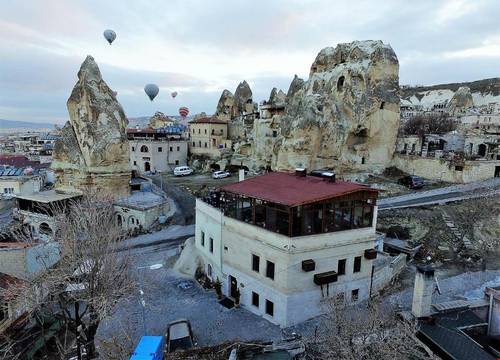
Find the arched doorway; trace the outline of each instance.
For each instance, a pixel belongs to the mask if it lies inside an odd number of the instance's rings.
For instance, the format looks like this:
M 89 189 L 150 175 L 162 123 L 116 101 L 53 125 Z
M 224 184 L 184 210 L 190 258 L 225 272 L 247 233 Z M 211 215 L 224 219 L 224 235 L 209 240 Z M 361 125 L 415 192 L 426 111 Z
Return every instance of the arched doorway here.
M 487 146 L 484 144 L 480 144 L 478 147 L 478 155 L 482 157 L 486 156 Z
M 144 164 L 144 170 L 145 172 L 149 172 L 151 169 L 150 163 L 146 161 Z
M 121 215 L 119 214 L 118 213 L 116 218 L 117 220 L 117 224 L 118 226 L 122 226 L 123 222 L 123 219 Z

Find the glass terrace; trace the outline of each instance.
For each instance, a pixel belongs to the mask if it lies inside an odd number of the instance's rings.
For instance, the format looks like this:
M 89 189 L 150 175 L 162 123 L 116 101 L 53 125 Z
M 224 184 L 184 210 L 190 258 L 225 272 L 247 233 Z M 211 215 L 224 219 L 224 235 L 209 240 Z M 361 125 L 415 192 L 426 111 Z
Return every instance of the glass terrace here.
M 207 203 L 220 209 L 226 216 L 281 234 L 291 237 L 303 236 L 340 231 L 351 229 L 368 227 L 372 226 L 374 212 L 373 208 L 376 204 L 377 192 L 361 190 L 345 195 L 337 196 L 324 200 L 296 206 L 288 206 L 243 195 L 223 191 L 213 192 L 203 199 Z

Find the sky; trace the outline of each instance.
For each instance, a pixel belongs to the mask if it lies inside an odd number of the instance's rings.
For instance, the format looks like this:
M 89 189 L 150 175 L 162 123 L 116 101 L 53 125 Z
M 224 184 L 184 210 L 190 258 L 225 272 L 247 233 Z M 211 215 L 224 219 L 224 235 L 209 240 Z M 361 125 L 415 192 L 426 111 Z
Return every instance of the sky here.
M 99 65 L 104 79 L 118 94 L 118 98 L 128 117 L 147 116 L 158 110 L 174 116 L 180 106 L 187 106 L 193 115 L 202 111 L 212 115 L 224 88 L 234 92 L 239 82 L 245 80 L 251 85 L 255 102 L 267 99 L 273 86 L 286 91 L 295 73 L 306 79 L 311 65 L 321 48 L 356 40 L 380 40 L 391 45 L 400 60 L 400 84 L 424 85 L 468 81 L 500 76 L 500 1 L 496 0 L 398 0 L 371 1 L 297 0 L 150 0 L 146 1 L 92 0 L 28 0 L 18 1 L 0 0 L 0 119 L 63 123 L 68 119 L 66 101 L 77 79 L 76 74 L 87 54 L 92 55 Z M 161 91 L 153 103 L 149 101 L 142 89 L 146 83 L 157 83 Z M 101 34 L 106 29 L 113 29 L 118 35 L 111 47 Z M 169 94 L 175 90 L 180 94 L 173 100 Z

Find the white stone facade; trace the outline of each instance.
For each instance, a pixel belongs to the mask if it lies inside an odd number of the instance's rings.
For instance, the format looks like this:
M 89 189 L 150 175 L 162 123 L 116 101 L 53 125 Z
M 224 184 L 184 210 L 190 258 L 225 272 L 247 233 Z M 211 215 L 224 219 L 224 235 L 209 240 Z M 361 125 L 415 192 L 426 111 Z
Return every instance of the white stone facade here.
M 365 250 L 374 249 L 377 236 L 375 232 L 376 222 L 376 206 L 374 210 L 372 226 L 363 228 L 307 236 L 289 237 L 225 216 L 217 209 L 197 199 L 196 208 L 196 225 L 195 242 L 197 250 L 203 260 L 206 273 L 214 280 L 218 278 L 222 282 L 224 295 L 231 296 L 230 276 L 235 278 L 241 294 L 240 302 L 242 307 L 283 327 L 294 325 L 325 312 L 324 301 L 340 295 L 348 302 L 360 301 L 369 297 L 370 291 L 373 260 L 369 260 L 364 257 Z M 338 275 L 338 281 L 320 287 L 313 282 L 314 274 L 330 271 L 338 271 L 339 261 L 345 259 L 345 274 Z M 302 260 L 315 260 L 315 270 L 306 272 L 302 268 Z M 268 261 L 274 264 L 274 280 L 267 276 Z M 253 270 L 252 255 L 259 256 L 259 271 Z M 360 262 L 360 271 L 354 271 L 354 264 L 356 256 Z M 268 314 L 267 301 L 272 302 L 273 314 Z M 258 294 L 259 304 L 253 304 L 253 293 Z
M 129 140 L 130 160 L 130 165 L 131 169 L 136 170 L 142 173 L 151 171 L 172 172 L 176 166 L 182 166 L 187 164 L 188 145 L 187 140 L 179 139 L 167 140 L 169 139 L 152 140 L 136 138 Z

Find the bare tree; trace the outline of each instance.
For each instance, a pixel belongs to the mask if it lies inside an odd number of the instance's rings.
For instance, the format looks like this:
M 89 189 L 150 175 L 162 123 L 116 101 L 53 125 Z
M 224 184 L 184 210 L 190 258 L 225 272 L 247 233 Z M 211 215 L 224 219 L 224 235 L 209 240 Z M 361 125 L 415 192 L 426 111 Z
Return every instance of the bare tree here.
M 328 310 L 317 329 L 316 334 L 305 341 L 314 359 L 341 359 L 345 360 L 372 359 L 433 359 L 416 338 L 414 326 L 397 318 L 393 309 L 378 302 L 369 302 L 353 306 L 347 306 L 343 302 L 331 299 L 324 304 Z
M 55 241 L 59 243 L 60 259 L 56 265 L 47 269 L 31 280 L 30 309 L 32 313 L 43 310 L 62 318 L 76 340 L 78 360 L 82 358 L 82 346 L 86 351 L 86 359 L 93 359 L 96 355 L 95 337 L 100 322 L 111 315 L 118 301 L 132 294 L 136 286 L 131 274 L 130 261 L 127 253 L 116 251 L 118 243 L 124 239 L 125 233 L 116 220 L 112 198 L 106 195 L 90 192 L 73 202 L 67 208 L 55 210 Z
M 422 137 L 426 134 L 443 134 L 452 131 L 456 129 L 456 122 L 445 113 L 438 115 L 419 115 L 415 116 L 407 121 L 400 129 L 404 135 L 417 135 Z

